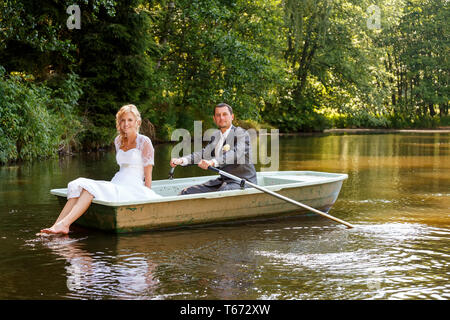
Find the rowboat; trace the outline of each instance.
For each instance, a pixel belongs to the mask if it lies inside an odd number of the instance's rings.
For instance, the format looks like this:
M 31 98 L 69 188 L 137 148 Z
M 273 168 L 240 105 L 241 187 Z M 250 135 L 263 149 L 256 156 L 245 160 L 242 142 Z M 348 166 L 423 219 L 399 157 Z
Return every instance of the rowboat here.
M 117 233 L 178 228 L 188 226 L 242 220 L 265 219 L 281 216 L 290 216 L 304 213 L 307 211 L 253 188 L 187 195 L 179 195 L 180 191 L 189 186 L 203 183 L 219 175 L 198 177 L 156 180 L 152 181 L 152 189 L 163 197 L 155 199 L 137 202 L 107 202 L 94 199 L 86 213 L 75 222 L 79 225 Z M 336 201 L 344 180 L 348 178 L 347 174 L 310 171 L 269 171 L 257 173 L 257 184 L 267 189 L 327 213 Z M 62 206 L 66 203 L 67 188 L 53 189 L 49 192 L 56 196 Z

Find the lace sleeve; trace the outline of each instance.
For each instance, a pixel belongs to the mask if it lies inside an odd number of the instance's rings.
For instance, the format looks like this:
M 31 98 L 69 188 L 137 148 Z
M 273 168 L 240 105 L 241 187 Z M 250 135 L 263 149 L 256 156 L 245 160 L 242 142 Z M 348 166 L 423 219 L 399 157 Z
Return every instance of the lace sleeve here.
M 116 153 L 119 151 L 120 147 L 120 135 L 116 137 L 114 141 L 114 142 Z
M 139 142 L 138 148 L 141 152 L 143 162 L 143 166 L 154 165 L 154 149 L 151 141 L 148 137 L 143 135 L 139 135 L 139 139 L 138 144 Z

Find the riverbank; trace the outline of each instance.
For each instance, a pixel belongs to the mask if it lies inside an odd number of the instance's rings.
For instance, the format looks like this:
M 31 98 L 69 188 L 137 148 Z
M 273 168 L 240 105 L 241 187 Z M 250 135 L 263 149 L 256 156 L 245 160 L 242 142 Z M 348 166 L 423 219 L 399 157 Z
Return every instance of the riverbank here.
M 435 133 L 450 133 L 450 126 L 443 126 L 433 129 L 381 129 L 359 128 L 340 128 L 326 129 L 322 131 L 310 132 L 301 132 L 279 133 L 280 136 L 318 136 L 332 134 L 378 134 L 401 133 L 422 133 L 426 134 Z M 99 148 L 95 150 L 72 152 L 74 151 L 64 152 L 59 151 L 53 156 L 70 156 L 77 153 L 86 153 L 111 150 L 113 148 L 112 143 L 108 146 Z M 163 144 L 175 144 L 179 141 L 166 141 L 154 138 L 154 133 L 151 134 L 144 130 L 143 134 L 153 137 L 152 141 L 154 145 Z M 25 161 L 33 160 L 35 159 L 14 159 L 16 160 L 0 161 L 0 166 L 15 164 L 21 163 Z M 270 135 L 274 133 L 268 132 L 263 134 L 259 132 L 258 135 Z M 49 158 L 52 156 L 47 156 L 41 158 Z
M 324 129 L 323 131 L 309 132 L 282 133 L 279 133 L 280 136 L 313 136 L 331 134 L 339 134 L 343 133 L 356 134 L 374 134 L 405 133 L 450 133 L 450 129 L 449 125 L 444 127 L 440 127 L 433 129 L 382 129 L 360 128 L 342 128 Z
M 439 127 L 435 129 L 372 129 L 362 128 L 342 129 L 326 129 L 322 132 L 327 133 L 450 133 L 450 126 L 445 127 Z

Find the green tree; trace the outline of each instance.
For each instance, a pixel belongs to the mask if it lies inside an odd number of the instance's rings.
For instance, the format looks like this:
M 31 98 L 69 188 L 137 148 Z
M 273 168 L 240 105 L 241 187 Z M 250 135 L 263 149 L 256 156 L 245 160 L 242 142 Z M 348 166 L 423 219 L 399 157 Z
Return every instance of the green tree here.
M 86 115 L 89 121 L 86 125 L 88 129 L 83 137 L 83 145 L 87 148 L 96 148 L 109 145 L 116 133 L 115 126 L 115 114 L 122 104 L 133 103 L 141 107 L 145 105 L 155 88 L 154 67 L 154 62 L 148 53 L 155 45 L 150 33 L 152 23 L 148 12 L 141 7 L 142 1 L 132 0 L 115 2 L 113 9 L 103 5 L 97 8 L 90 3 L 80 5 L 82 16 L 82 25 L 80 30 L 74 30 L 71 39 L 78 49 L 76 70 L 85 84 L 85 93 L 81 98 L 79 102 L 81 112 Z M 146 115 L 146 109 L 142 107 L 141 111 Z
M 54 156 L 62 152 L 69 152 L 74 142 L 74 136 L 82 130 L 81 122 L 72 112 L 81 92 L 76 84 L 77 76 L 71 75 L 61 84 L 61 88 L 68 88 L 72 90 L 53 90 L 47 86 L 33 83 L 32 76 L 22 74 L 9 76 L 5 75 L 5 69 L 0 65 L 0 163 L 4 163 L 17 160 L 29 160 Z
M 285 40 L 285 51 L 286 71 L 291 76 L 290 87 L 286 89 L 283 101 L 279 105 L 272 123 L 286 131 L 313 130 L 320 130 L 329 125 L 322 114 L 328 115 L 329 111 L 348 113 L 353 115 L 357 112 L 369 115 L 369 110 L 375 114 L 375 106 L 382 102 L 386 90 L 378 84 L 387 75 L 379 69 L 381 64 L 378 60 L 378 52 L 371 50 L 372 43 L 371 32 L 366 25 L 368 1 L 337 1 L 285 0 L 284 5 L 284 18 L 285 24 L 282 35 Z
M 421 1 L 411 0 L 405 2 L 401 9 L 402 14 L 399 22 L 386 28 L 380 38 L 380 44 L 386 48 L 387 62 L 387 69 L 392 75 L 391 81 L 393 84 L 392 91 L 390 95 L 393 117 L 399 125 L 428 126 L 437 124 L 432 119 L 438 112 L 441 117 L 448 116 L 449 88 L 449 29 L 448 25 L 449 13 L 448 2 L 443 0 L 429 1 Z
M 162 97 L 167 103 L 161 107 L 170 109 L 170 114 L 162 114 L 160 123 L 168 121 L 172 128 L 177 127 L 191 128 L 194 119 L 207 120 L 207 125 L 211 125 L 211 112 L 213 104 L 223 101 L 230 103 L 235 109 L 240 118 L 258 120 L 260 108 L 264 105 L 264 101 L 272 100 L 270 90 L 282 75 L 282 70 L 276 58 L 271 57 L 271 50 L 277 44 L 276 32 L 280 22 L 277 18 L 279 9 L 275 2 L 259 1 L 250 2 L 246 1 L 191 0 L 187 1 L 162 2 L 160 6 L 152 6 L 153 14 L 158 17 L 159 24 L 155 31 L 161 54 L 157 64 L 158 73 L 164 80 Z

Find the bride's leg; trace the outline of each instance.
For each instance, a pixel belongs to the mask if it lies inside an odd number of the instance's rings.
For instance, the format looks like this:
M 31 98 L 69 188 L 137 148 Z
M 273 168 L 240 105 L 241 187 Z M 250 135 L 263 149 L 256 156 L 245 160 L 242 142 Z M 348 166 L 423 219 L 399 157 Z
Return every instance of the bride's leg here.
M 78 201 L 79 197 L 75 198 L 70 198 L 66 203 L 60 214 L 54 224 L 58 223 L 60 221 L 68 215 L 76 203 Z
M 57 221 L 50 229 L 45 229 L 41 232 L 48 233 L 57 233 L 68 234 L 70 225 L 75 221 L 83 214 L 84 214 L 89 207 L 92 201 L 93 197 L 89 192 L 83 189 L 80 196 L 77 200 L 73 202 L 73 205 L 69 212 L 62 217 L 63 213 L 62 211 Z M 64 207 L 63 212 L 65 208 Z
M 80 198 L 78 197 L 74 198 L 72 198 L 68 199 L 68 200 L 60 213 L 57 219 L 54 223 L 53 226 L 59 222 L 68 215 L 78 200 Z M 41 229 L 41 232 L 48 233 L 48 231 L 52 228 L 44 228 L 46 229 Z

